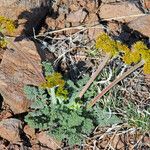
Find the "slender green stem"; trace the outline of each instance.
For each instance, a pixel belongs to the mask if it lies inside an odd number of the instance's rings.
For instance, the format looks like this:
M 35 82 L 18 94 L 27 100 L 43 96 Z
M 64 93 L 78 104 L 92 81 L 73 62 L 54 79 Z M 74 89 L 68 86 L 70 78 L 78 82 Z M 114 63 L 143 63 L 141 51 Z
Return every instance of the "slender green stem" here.
M 52 103 L 55 104 L 57 103 L 55 92 L 55 87 L 54 87 L 50 89 L 51 91 Z
M 52 104 L 57 104 L 57 101 L 55 93 L 55 87 L 48 89 L 47 90 L 49 95 L 51 96 L 52 100 Z
M 113 87 L 119 82 L 122 80 L 134 71 L 143 65 L 145 63 L 142 61 L 132 67 L 127 71 L 123 74 L 117 78 L 112 82 L 104 89 L 94 98 L 91 100 L 87 106 L 87 108 L 89 108 L 93 106 L 99 99 Z

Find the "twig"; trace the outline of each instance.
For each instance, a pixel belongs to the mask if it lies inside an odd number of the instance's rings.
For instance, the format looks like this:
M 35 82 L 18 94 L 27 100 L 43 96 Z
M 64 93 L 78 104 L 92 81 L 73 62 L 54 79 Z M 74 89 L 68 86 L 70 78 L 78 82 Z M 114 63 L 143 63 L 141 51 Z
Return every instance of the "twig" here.
M 128 18 L 130 18 L 139 17 L 144 16 L 149 14 L 145 14 L 141 13 L 141 14 L 132 15 L 122 16 L 109 18 L 103 19 L 103 21 L 105 21 L 118 20 Z
M 132 150 L 134 150 L 135 147 L 138 146 L 138 145 L 143 138 L 144 137 L 144 133 L 143 135 L 141 135 L 139 139 L 136 143 L 136 144 L 133 145 L 131 149 Z
M 118 131 L 119 130 L 116 130 L 110 139 L 105 147 L 105 149 L 103 150 L 106 150 L 111 142 L 114 138 L 116 134 Z
M 83 88 L 79 94 L 80 99 L 81 98 L 89 87 L 98 75 L 104 67 L 108 61 L 110 57 L 110 55 L 106 55 L 103 59 L 102 63 L 101 61 L 97 69 L 92 75 L 90 79 L 87 83 Z
M 104 89 L 100 92 L 102 93 L 99 93 L 96 97 L 91 100 L 87 106 L 88 108 L 93 106 L 102 96 L 106 93 L 114 86 L 123 79 L 137 69 L 143 65 L 145 63 L 142 61 L 140 62 L 139 63 L 132 67 L 122 75 L 117 78 Z

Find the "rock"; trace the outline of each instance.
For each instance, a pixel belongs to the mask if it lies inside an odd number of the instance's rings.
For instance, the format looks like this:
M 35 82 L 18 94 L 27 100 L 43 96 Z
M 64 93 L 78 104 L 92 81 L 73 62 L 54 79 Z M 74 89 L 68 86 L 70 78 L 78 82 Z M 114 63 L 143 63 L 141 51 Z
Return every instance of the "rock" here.
M 99 16 L 104 19 L 114 18 L 115 21 L 115 18 L 120 17 L 128 16 L 132 15 L 136 15 L 141 14 L 143 13 L 138 9 L 134 3 L 124 2 L 120 3 L 119 3 L 112 5 L 114 4 L 108 4 L 102 5 L 100 9 Z M 128 21 L 130 20 L 133 20 L 133 18 L 127 17 L 125 18 L 121 19 L 123 20 Z M 119 20 L 121 20 L 120 18 Z
M 6 119 L 12 117 L 12 113 L 4 110 L 2 112 L 1 110 L 0 117 L 0 122 L 2 119 Z
M 98 25 L 94 28 L 89 28 L 88 31 L 88 36 L 90 40 L 96 40 L 97 37 L 104 32 L 100 25 Z
M 0 144 L 0 149 L 2 150 L 6 150 L 6 146 L 4 144 Z
M 109 21 L 107 25 L 107 28 L 109 31 L 110 32 L 114 35 L 117 36 L 119 36 L 121 31 L 123 30 L 121 30 L 122 28 L 122 24 L 120 22 L 114 21 Z
M 35 133 L 35 129 L 30 127 L 29 125 L 25 125 L 24 129 L 23 129 L 25 134 L 30 138 L 33 139 L 36 137 Z
M 32 145 L 32 150 L 42 150 L 40 145 L 39 144 L 36 144 Z M 47 150 L 47 149 L 46 148 L 46 150 Z
M 89 14 L 86 18 L 85 20 L 86 24 L 94 25 L 99 23 L 98 22 L 99 19 L 96 13 L 89 13 Z
M 44 132 L 39 132 L 41 133 L 37 134 L 37 138 L 41 144 L 46 146 L 51 149 L 55 150 L 59 148 L 60 148 L 60 143 L 59 143 L 52 138 Z
M 49 17 L 46 18 L 45 22 L 49 29 L 54 30 L 65 28 L 65 13 L 64 15 L 63 13 L 59 15 L 56 19 Z
M 0 63 L 3 57 L 3 55 L 5 51 L 4 49 L 0 48 Z
M 4 120 L 0 122 L 0 137 L 1 137 L 13 143 L 15 143 L 19 141 L 21 141 L 20 134 L 22 127 L 22 122 L 20 120 L 12 118 L 8 119 L 4 119 Z
M 4 16 L 12 19 L 18 21 L 19 26 L 14 34 L 15 35 L 20 35 L 20 33 L 25 33 L 29 34 L 33 33 L 33 28 L 38 28 L 38 27 L 41 22 L 41 21 L 46 15 L 48 11 L 48 0 L 37 0 L 33 1 L 29 0 L 24 1 L 16 0 L 1 0 L 0 5 L 0 16 Z
M 85 7 L 87 3 L 87 1 L 85 0 L 79 0 L 77 1 L 78 5 L 80 5 L 81 7 Z M 90 0 L 88 0 L 88 1 L 89 1 Z
M 73 4 L 70 5 L 70 11 L 73 12 L 74 10 L 74 12 L 79 10 L 79 6 L 73 3 Z
M 45 22 L 47 25 L 49 29 L 53 30 L 57 29 L 56 28 L 57 23 L 55 19 L 48 17 L 47 17 L 45 21 Z
M 97 13 L 90 13 L 86 19 L 85 21 L 86 23 L 92 25 L 90 26 L 97 24 L 99 25 L 97 25 L 95 26 L 90 28 L 89 26 L 88 32 L 88 36 L 90 40 L 95 40 L 103 31 L 102 25 L 99 24 L 98 23 L 98 18 L 96 14 Z
M 150 37 L 150 15 L 146 15 L 146 16 L 139 17 L 136 19 L 128 23 L 128 26 L 134 30 L 135 30 L 141 33 L 146 36 Z
M 4 0 L 1 0 L 0 6 L 5 6 L 3 7 L 8 6 L 10 6 L 16 3 L 17 3 L 18 0 L 6 0 L 8 1 Z
M 70 13 L 67 17 L 66 20 L 67 21 L 71 23 L 77 23 L 81 22 L 86 18 L 87 14 L 87 12 L 81 9 L 75 12 Z
M 86 4 L 86 10 L 87 8 L 88 12 L 92 12 L 96 10 L 97 12 L 96 6 L 96 2 L 92 0 L 88 0 L 88 2 Z
M 122 0 L 101 0 L 102 3 L 111 3 L 120 2 Z
M 146 9 L 150 9 L 150 1 L 148 0 L 142 0 L 144 1 L 143 4 L 144 8 Z
M 30 102 L 26 97 L 23 91 L 23 87 L 28 84 L 33 85 L 39 85 L 40 82 L 42 82 L 42 77 L 39 75 L 42 71 L 41 63 L 41 59 L 36 49 L 36 47 L 32 41 L 23 40 L 19 42 L 15 42 L 13 43 L 17 46 L 12 48 L 12 45 L 8 46 L 12 49 L 8 49 L 4 53 L 2 61 L 0 65 L 0 92 L 3 98 L 5 103 L 9 105 L 11 110 L 12 110 L 14 114 L 26 112 L 30 104 Z M 34 64 L 35 68 L 34 68 L 32 64 Z

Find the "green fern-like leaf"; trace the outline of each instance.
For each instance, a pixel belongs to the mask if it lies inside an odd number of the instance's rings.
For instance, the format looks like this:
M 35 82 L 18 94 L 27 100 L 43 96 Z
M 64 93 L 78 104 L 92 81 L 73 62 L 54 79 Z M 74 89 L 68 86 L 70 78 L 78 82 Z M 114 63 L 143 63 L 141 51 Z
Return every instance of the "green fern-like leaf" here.
M 48 62 L 44 61 L 43 63 L 42 61 L 42 65 L 43 67 L 45 72 L 45 76 L 51 75 L 54 71 L 52 64 Z
M 97 115 L 97 120 L 96 120 L 99 125 L 100 126 L 104 127 L 105 126 L 112 126 L 110 125 L 122 123 L 122 120 L 119 118 L 114 114 L 112 114 L 104 109 L 99 108 L 101 107 L 95 106 L 94 111 L 96 117 Z
M 37 87 L 31 86 L 27 86 L 27 84 L 24 88 L 24 92 L 26 95 L 28 99 L 32 100 L 36 100 L 37 97 L 39 93 L 38 94 L 38 90 Z

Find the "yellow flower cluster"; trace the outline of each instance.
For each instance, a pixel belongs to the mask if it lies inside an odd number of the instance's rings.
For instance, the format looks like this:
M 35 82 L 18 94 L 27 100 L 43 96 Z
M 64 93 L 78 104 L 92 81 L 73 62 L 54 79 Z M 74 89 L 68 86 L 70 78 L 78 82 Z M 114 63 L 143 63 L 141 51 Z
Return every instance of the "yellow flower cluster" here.
M 41 85 L 41 87 L 46 88 L 52 88 L 56 86 L 63 87 L 64 87 L 65 83 L 66 82 L 62 79 L 62 75 L 60 73 L 56 72 L 55 72 L 52 74 L 47 76 L 46 78 L 46 82 Z
M 5 48 L 7 46 L 7 42 L 4 37 L 3 35 L 7 34 L 11 34 L 10 35 L 14 32 L 15 28 L 14 22 L 11 20 L 2 16 L 0 16 L 0 34 L 1 32 L 0 39 L 0 46 L 1 48 Z
M 148 49 L 148 48 L 143 42 L 139 41 L 140 42 L 136 42 L 133 47 L 136 52 L 138 52 L 138 53 L 141 57 L 141 58 L 145 63 L 143 69 L 144 73 L 146 74 L 150 74 L 150 49 Z
M 141 57 L 138 51 L 134 50 L 130 50 L 126 45 L 122 44 L 121 45 L 123 46 L 120 46 L 120 52 L 123 52 L 125 54 L 122 56 L 122 60 L 127 64 L 130 65 L 133 63 L 138 63 L 141 59 Z
M 2 16 L 0 16 L 0 32 L 4 34 L 12 34 L 13 33 L 15 29 L 15 25 L 13 21 L 12 20 Z
M 7 44 L 7 41 L 3 38 L 1 38 L 0 41 L 0 47 L 2 48 L 6 48 Z
M 133 63 L 137 63 L 141 61 L 142 59 L 145 63 L 143 69 L 144 73 L 146 74 L 150 74 L 150 49 L 141 41 L 136 42 L 133 46 L 132 49 L 129 49 L 126 45 L 112 39 L 106 34 L 105 33 L 101 35 L 100 35 L 96 41 L 96 48 L 100 48 L 101 49 L 106 53 L 108 53 L 112 56 L 120 55 L 118 54 L 121 52 L 123 53 L 122 60 L 127 64 L 131 65 Z
M 116 41 L 111 39 L 107 34 L 103 34 L 99 36 L 96 41 L 96 47 L 97 49 L 101 48 L 105 53 L 108 53 L 112 56 L 114 56 L 118 54 L 118 47 L 117 49 L 118 46 Z
M 64 89 L 64 87 L 58 87 L 57 91 L 56 92 L 56 96 L 60 97 L 62 99 L 66 100 L 68 98 L 68 94 L 69 94 L 67 90 Z
M 56 96 L 60 97 L 65 100 L 66 98 L 67 100 L 68 95 L 68 91 L 64 89 L 65 83 L 66 82 L 62 79 L 62 75 L 60 73 L 56 72 L 52 73 L 52 74 L 47 76 L 46 78 L 46 82 L 42 83 L 41 85 L 42 89 L 43 87 L 44 89 L 57 87 L 56 94 Z

